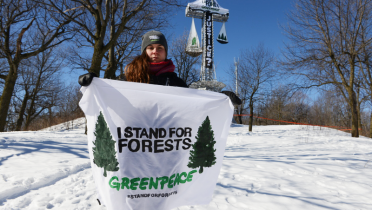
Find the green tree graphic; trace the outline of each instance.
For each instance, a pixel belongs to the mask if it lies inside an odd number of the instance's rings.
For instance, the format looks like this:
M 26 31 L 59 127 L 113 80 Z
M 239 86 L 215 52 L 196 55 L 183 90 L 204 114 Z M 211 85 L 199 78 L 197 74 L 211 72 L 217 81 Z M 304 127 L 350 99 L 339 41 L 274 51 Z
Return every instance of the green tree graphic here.
M 218 35 L 218 39 L 223 40 L 225 40 L 226 42 L 227 37 L 222 33 Z
M 116 158 L 115 143 L 117 142 L 113 140 L 110 132 L 106 122 L 103 116 L 102 112 L 101 111 L 99 117 L 98 115 L 97 123 L 96 123 L 94 135 L 96 136 L 96 140 L 92 143 L 96 146 L 94 147 L 93 148 L 93 155 L 94 157 L 93 162 L 99 167 L 104 168 L 104 172 L 103 174 L 106 178 L 107 176 L 106 170 L 107 171 L 118 171 L 119 169 L 118 164 L 119 164 Z
M 203 171 L 203 167 L 210 167 L 216 163 L 216 159 L 214 145 L 217 141 L 214 141 L 214 132 L 212 129 L 210 122 L 208 115 L 199 128 L 196 137 L 197 141 L 192 145 L 192 150 L 190 150 L 190 153 L 189 162 L 187 166 L 194 169 L 195 168 L 200 167 L 199 172 L 200 173 L 204 172 Z
M 192 45 L 196 45 L 196 38 L 195 36 L 192 40 Z

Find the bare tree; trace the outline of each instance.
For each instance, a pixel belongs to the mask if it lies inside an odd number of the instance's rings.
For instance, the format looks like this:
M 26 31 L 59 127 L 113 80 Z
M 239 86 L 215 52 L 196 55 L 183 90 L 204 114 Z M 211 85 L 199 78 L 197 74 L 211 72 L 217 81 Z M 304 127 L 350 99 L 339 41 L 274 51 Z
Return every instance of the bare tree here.
M 69 85 L 65 90 L 63 94 L 65 99 L 59 108 L 59 113 L 66 125 L 72 124 L 75 118 L 84 116 L 82 111 L 79 106 L 79 102 L 82 96 L 81 92 L 80 91 L 80 86 L 79 86 L 75 84 L 73 85 Z
M 353 137 L 359 137 L 358 126 L 357 96 L 355 90 L 355 79 L 358 70 L 357 66 L 358 62 L 357 58 L 363 49 L 361 43 L 362 27 L 370 28 L 372 2 L 369 0 L 298 0 L 296 4 L 296 10 L 288 14 L 289 21 L 289 25 L 283 28 L 291 42 L 286 46 L 286 50 L 284 54 L 286 67 L 293 73 L 300 76 L 306 81 L 303 87 L 317 87 L 327 85 L 335 85 L 339 91 L 351 108 L 352 121 L 352 129 L 351 133 Z M 371 43 L 371 34 L 368 35 L 366 43 Z
M 100 0 L 48 0 L 46 4 L 54 9 L 67 20 L 71 21 L 76 31 L 81 39 L 77 40 L 81 43 L 80 46 L 92 46 L 93 50 L 91 58 L 87 64 L 88 71 L 94 73 L 99 76 L 102 68 L 103 57 L 109 52 L 105 77 L 111 78 L 117 67 L 114 55 L 115 46 L 123 33 L 133 33 L 134 37 L 138 37 L 138 31 L 136 31 L 141 24 L 147 26 L 152 23 L 156 25 L 166 24 L 166 20 L 172 12 L 174 7 L 178 5 L 179 0 L 108 0 L 104 1 Z M 73 17 L 71 13 L 77 11 L 82 15 L 77 18 Z M 140 27 L 140 31 L 146 29 Z
M 243 99 L 244 102 L 248 102 L 249 110 L 250 110 L 249 131 L 252 132 L 253 118 L 253 111 L 254 105 L 257 100 L 259 95 L 264 94 L 264 92 L 268 90 L 270 83 L 275 76 L 275 72 L 274 65 L 275 59 L 274 55 L 270 50 L 266 49 L 262 43 L 261 43 L 256 46 L 242 51 L 241 52 L 239 57 L 240 59 L 238 66 L 238 81 L 240 88 L 239 96 Z
M 59 91 L 62 87 L 60 80 L 63 60 L 60 55 L 60 53 L 56 53 L 57 50 L 53 49 L 49 49 L 28 60 L 21 72 L 22 81 L 20 81 L 20 85 L 25 92 L 22 92 L 23 96 L 22 102 L 20 107 L 16 126 L 16 130 L 20 131 L 23 123 L 26 131 L 33 120 L 37 118 L 42 113 L 57 105 L 53 99 L 55 99 L 55 93 Z M 26 117 L 25 123 L 24 121 L 24 117 Z
M 53 17 L 48 9 L 44 7 L 32 0 L 27 1 L 21 0 L 2 0 L 0 3 L 0 58 L 6 58 L 9 68 L 6 72 L 2 72 L 0 79 L 5 81 L 0 103 L 0 132 L 3 132 L 5 127 L 8 111 L 15 85 L 18 77 L 18 68 L 22 60 L 24 60 L 36 55 L 69 39 L 72 37 L 67 31 L 66 26 L 69 24 L 70 20 L 62 21 Z M 72 12 L 71 16 L 76 17 L 75 13 Z
M 122 70 L 126 63 L 128 63 L 140 52 L 141 42 L 141 36 L 147 31 L 148 27 L 144 27 L 140 30 L 132 29 L 125 30 L 122 34 L 118 39 L 116 44 L 111 46 L 111 48 L 104 54 L 103 59 L 101 65 L 101 71 L 104 71 L 104 78 L 112 79 L 117 78 L 117 74 L 123 74 Z M 74 44 L 69 46 L 69 54 L 68 58 L 69 62 L 74 69 L 82 69 L 88 71 L 92 62 L 91 49 L 94 43 L 81 43 L 81 40 L 78 39 L 74 40 Z M 143 24 L 138 24 L 139 26 L 143 26 Z M 157 27 L 158 31 L 161 27 Z
M 370 38 L 369 38 L 372 31 L 371 27 L 366 27 L 362 25 L 361 28 L 361 45 L 362 51 L 357 57 L 359 62 L 359 66 L 361 74 L 362 74 L 360 84 L 361 88 L 365 91 L 368 98 L 366 99 L 369 104 L 372 105 L 372 46 Z M 369 137 L 372 138 L 372 113 L 370 119 Z
M 308 100 L 307 101 L 308 98 L 306 94 L 300 91 L 297 91 L 293 93 L 289 99 L 286 109 L 289 114 L 288 118 L 293 122 L 300 123 L 308 123 L 308 119 L 310 110 L 310 106 Z
M 268 102 L 266 103 L 267 105 L 266 116 L 270 117 L 268 118 L 279 120 L 279 126 L 281 123 L 280 121 L 285 120 L 283 121 L 289 120 L 288 117 L 287 109 L 286 108 L 289 103 L 292 94 L 292 90 L 290 87 L 283 85 L 279 85 L 271 90 L 269 97 L 267 97 Z
M 249 107 L 246 106 L 248 98 L 249 98 L 248 93 L 249 95 L 248 89 L 244 88 L 243 89 L 241 85 L 239 85 L 238 94 L 241 100 L 242 100 L 242 104 L 235 107 L 236 114 L 238 115 L 237 119 L 239 124 L 243 124 L 242 116 Z
M 169 56 L 173 58 L 176 67 L 176 71 L 179 77 L 185 81 L 187 85 L 189 85 L 194 82 L 198 81 L 199 79 L 200 74 L 198 69 L 197 68 L 201 63 L 201 58 L 200 56 L 194 57 L 191 56 L 186 53 L 188 35 L 188 31 L 184 31 L 184 32 L 181 36 L 177 37 L 172 40 L 171 45 L 169 52 Z
M 74 82 L 64 87 L 62 91 L 53 91 L 55 98 L 52 100 L 56 100 L 57 104 L 47 111 L 43 112 L 33 120 L 31 124 L 29 125 L 28 130 L 38 130 L 55 125 L 59 124 L 64 123 L 68 129 L 74 127 L 74 120 L 77 118 L 83 117 L 84 115 L 80 108 L 78 104 L 80 100 L 82 95 L 79 90 L 80 86 Z M 59 98 L 63 98 L 63 100 L 59 100 Z
M 116 72 L 120 66 L 120 71 L 119 75 L 124 75 L 123 67 L 125 63 L 129 63 L 133 59 L 134 55 L 136 55 L 140 52 L 141 40 L 141 36 L 145 33 L 144 31 L 151 28 L 145 24 L 137 24 L 141 27 L 136 28 L 134 26 L 129 30 L 124 31 L 117 41 L 116 45 L 113 45 L 105 55 L 103 63 L 103 69 L 105 69 L 104 78 L 108 78 L 113 79 L 117 77 Z M 154 24 L 153 26 L 156 26 L 158 30 L 163 27 Z M 113 27 L 109 29 L 112 34 Z

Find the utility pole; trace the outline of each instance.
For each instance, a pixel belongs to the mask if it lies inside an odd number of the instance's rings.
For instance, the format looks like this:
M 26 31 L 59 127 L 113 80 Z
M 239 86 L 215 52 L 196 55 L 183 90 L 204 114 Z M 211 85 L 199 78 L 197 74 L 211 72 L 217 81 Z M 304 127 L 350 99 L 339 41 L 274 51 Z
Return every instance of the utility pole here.
M 234 58 L 235 71 L 236 83 L 236 88 L 235 93 L 238 97 L 238 69 L 239 57 L 237 62 L 235 59 L 235 56 Z

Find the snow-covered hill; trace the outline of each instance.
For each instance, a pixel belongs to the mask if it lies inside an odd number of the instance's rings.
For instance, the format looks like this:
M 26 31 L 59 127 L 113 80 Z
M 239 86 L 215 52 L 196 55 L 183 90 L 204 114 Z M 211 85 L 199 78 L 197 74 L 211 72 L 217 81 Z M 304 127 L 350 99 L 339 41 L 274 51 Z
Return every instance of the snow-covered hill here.
M 278 126 L 257 126 L 253 128 L 254 132 L 248 134 L 246 126 L 232 125 L 227 145 L 223 164 L 212 202 L 207 206 L 185 206 L 177 209 L 198 209 L 202 210 L 223 209 L 275 210 L 288 209 L 372 209 L 372 140 L 367 138 L 351 138 L 348 134 L 335 130 L 317 127 L 292 125 Z M 0 133 L 0 208 L 5 210 L 26 209 L 34 210 L 43 209 L 90 209 L 103 210 L 107 208 L 98 205 L 95 194 L 95 188 L 90 167 L 84 129 L 84 118 L 74 121 L 74 125 L 68 125 L 74 129 L 66 130 L 63 124 L 35 132 L 18 132 Z
M 63 131 L 67 131 L 77 129 L 85 129 L 86 121 L 85 117 L 83 117 L 71 121 L 67 121 L 67 122 L 52 126 L 51 127 L 40 130 L 41 131 L 58 131 L 62 132 Z

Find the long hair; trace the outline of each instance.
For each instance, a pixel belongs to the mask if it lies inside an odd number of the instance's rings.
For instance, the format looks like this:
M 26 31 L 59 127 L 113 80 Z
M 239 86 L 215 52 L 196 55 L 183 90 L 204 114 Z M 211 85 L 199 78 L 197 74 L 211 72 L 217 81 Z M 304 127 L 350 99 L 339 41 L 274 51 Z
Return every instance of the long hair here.
M 149 83 L 150 79 L 150 76 L 148 72 L 149 68 L 149 64 L 151 61 L 145 50 L 144 50 L 142 54 L 138 56 L 135 57 L 134 60 L 125 67 L 125 76 L 127 81 L 143 83 Z

